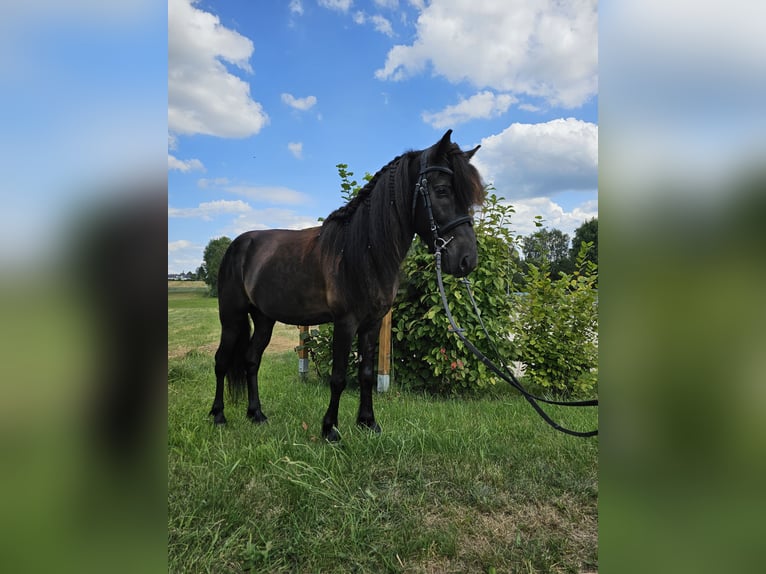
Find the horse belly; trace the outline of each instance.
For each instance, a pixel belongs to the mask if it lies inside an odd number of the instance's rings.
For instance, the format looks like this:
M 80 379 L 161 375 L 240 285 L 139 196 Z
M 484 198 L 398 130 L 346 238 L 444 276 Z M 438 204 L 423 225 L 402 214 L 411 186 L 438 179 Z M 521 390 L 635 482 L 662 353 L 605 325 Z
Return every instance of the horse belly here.
M 272 232 L 266 236 L 274 241 L 262 242 L 255 251 L 256 256 L 252 259 L 261 262 L 253 267 L 244 282 L 253 305 L 265 315 L 283 323 L 295 325 L 314 325 L 332 321 L 332 315 L 327 302 L 325 282 L 316 257 L 302 239 L 300 232 L 285 232 L 277 234 Z

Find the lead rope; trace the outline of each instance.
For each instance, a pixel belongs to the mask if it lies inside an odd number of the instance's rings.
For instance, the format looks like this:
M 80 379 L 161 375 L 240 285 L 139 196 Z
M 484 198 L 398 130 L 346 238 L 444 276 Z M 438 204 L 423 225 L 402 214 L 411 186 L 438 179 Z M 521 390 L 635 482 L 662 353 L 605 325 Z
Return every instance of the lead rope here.
M 537 401 L 555 405 L 568 406 L 598 406 L 598 400 L 571 402 L 551 401 L 531 394 L 522 386 L 506 365 L 505 372 L 498 367 L 483 353 L 477 348 L 464 336 L 464 330 L 458 327 L 450 310 L 444 288 L 441 269 L 441 251 L 447 244 L 441 245 L 436 241 L 435 250 L 435 257 L 438 287 L 442 301 L 451 329 L 472 353 L 487 367 L 499 377 L 518 390 L 543 419 L 547 423 L 555 429 L 566 434 L 579 437 L 588 437 L 597 435 L 599 430 L 587 431 L 576 431 L 563 427 L 551 419 L 549 415 L 541 408 Z M 482 321 L 472 294 L 469 287 L 469 294 L 482 326 L 490 343 L 491 340 Z M 499 356 L 496 348 L 493 343 L 494 352 Z

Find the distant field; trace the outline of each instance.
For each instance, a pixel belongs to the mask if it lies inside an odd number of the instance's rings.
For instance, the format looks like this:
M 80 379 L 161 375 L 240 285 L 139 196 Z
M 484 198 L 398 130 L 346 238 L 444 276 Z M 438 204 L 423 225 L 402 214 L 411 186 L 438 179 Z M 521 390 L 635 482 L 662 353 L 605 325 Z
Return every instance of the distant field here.
M 181 357 L 192 349 L 213 355 L 218 345 L 220 334 L 220 325 L 218 319 L 218 300 L 207 295 L 208 288 L 203 281 L 168 281 L 168 322 L 173 324 L 175 330 L 172 340 L 169 332 L 168 347 L 169 358 Z M 265 354 L 280 353 L 293 350 L 299 343 L 297 327 L 276 323 L 271 342 Z

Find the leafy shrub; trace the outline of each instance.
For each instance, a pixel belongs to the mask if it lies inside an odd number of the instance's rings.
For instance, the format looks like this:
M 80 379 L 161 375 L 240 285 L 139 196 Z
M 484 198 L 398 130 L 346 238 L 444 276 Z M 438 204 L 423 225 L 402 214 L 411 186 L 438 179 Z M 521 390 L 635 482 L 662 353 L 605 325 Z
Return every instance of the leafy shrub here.
M 525 381 L 534 388 L 547 390 L 562 395 L 584 395 L 592 392 L 597 382 L 597 292 L 594 288 L 597 280 L 596 264 L 586 258 L 593 243 L 583 242 L 576 258 L 574 271 L 571 275 L 563 274 L 556 280 L 551 280 L 549 266 L 544 262 L 539 266 L 529 264 L 526 275 L 525 293 L 514 296 L 513 331 L 515 335 L 514 344 L 521 359 L 526 364 Z
M 400 291 L 394 304 L 392 326 L 394 377 L 399 384 L 410 388 L 442 394 L 458 394 L 482 392 L 497 382 L 496 377 L 468 351 L 460 340 L 448 331 L 449 326 L 438 289 L 434 258 L 419 241 L 414 244 L 403 265 Z M 512 234 L 507 228 L 513 208 L 502 204 L 495 194 L 490 194 L 475 224 L 479 264 L 470 276 L 471 286 L 483 320 L 501 356 L 512 357 L 513 347 L 510 338 L 512 281 L 518 262 Z M 465 329 L 467 338 L 488 355 L 491 347 L 476 315 L 464 286 L 455 278 L 443 274 L 445 289 L 451 310 L 459 327 Z
M 303 342 L 302 346 L 296 347 L 296 351 L 305 346 L 309 354 L 310 362 L 313 366 L 320 381 L 328 384 L 332 370 L 332 344 L 334 329 L 332 323 L 327 323 L 310 330 L 309 337 Z M 357 349 L 357 339 L 355 336 L 346 372 L 347 383 L 351 388 L 358 387 L 357 375 L 360 358 Z

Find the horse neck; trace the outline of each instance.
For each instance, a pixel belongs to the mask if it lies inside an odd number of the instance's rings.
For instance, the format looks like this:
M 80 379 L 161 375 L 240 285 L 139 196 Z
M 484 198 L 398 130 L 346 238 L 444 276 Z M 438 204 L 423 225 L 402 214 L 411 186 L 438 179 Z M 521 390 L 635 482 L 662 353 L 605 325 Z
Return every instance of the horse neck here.
M 410 152 L 399 157 L 399 162 L 407 162 L 406 165 L 392 164 L 387 171 L 379 175 L 383 180 L 370 199 L 377 204 L 375 209 L 367 213 L 365 222 L 359 222 L 369 226 L 370 233 L 369 238 L 371 248 L 382 249 L 372 256 L 377 258 L 376 273 L 376 281 L 385 293 L 391 293 L 398 285 L 400 268 L 411 246 L 415 233 L 411 212 L 413 195 L 419 168 L 418 152 Z M 378 217 L 387 221 L 373 221 L 372 217 Z

